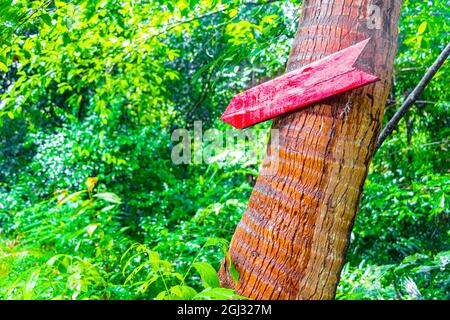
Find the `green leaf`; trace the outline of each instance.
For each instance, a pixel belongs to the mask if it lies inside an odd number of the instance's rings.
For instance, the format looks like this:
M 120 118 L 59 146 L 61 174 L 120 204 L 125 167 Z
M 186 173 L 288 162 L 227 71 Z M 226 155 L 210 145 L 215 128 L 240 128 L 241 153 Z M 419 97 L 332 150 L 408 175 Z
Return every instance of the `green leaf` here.
M 78 200 L 80 195 L 87 192 L 87 190 L 84 190 L 71 194 L 70 195 L 66 197 L 58 203 L 58 206 L 60 206 L 65 203 L 68 202 L 72 202 Z
M 439 206 L 440 208 L 445 209 L 445 194 L 442 194 Z
M 187 286 L 183 286 L 177 285 L 172 287 L 171 287 L 168 292 L 164 291 L 158 294 L 157 297 L 158 300 L 192 300 L 197 294 L 196 290 L 191 287 Z
M 116 206 L 115 204 L 112 205 L 110 205 L 105 207 L 100 210 L 102 212 L 106 212 L 111 210 L 117 207 Z
M 206 288 L 210 287 L 215 288 L 220 287 L 220 284 L 218 276 L 216 271 L 209 263 L 205 262 L 197 262 L 192 265 L 192 266 L 199 272 L 202 282 L 204 288 Z
M 239 273 L 235 267 L 233 262 L 232 261 L 231 257 L 228 253 L 227 256 L 228 263 L 229 271 L 229 272 L 234 282 L 237 284 L 239 280 Z
M 419 273 L 423 273 L 430 272 L 434 270 L 439 269 L 439 267 L 437 266 L 430 266 L 424 265 L 426 266 L 420 266 L 416 268 L 412 269 L 412 272 Z
M 168 292 L 167 291 L 163 291 L 161 292 L 157 295 L 155 299 L 158 300 L 167 300 L 166 297 L 168 296 Z
M 237 283 L 239 279 L 239 273 L 236 269 L 228 252 L 228 245 L 229 247 L 228 241 L 222 238 L 209 238 L 206 242 L 204 246 L 204 247 L 213 246 L 217 246 L 221 248 L 223 248 L 222 249 L 227 261 L 227 266 L 230 274 L 235 283 Z
M 228 13 L 229 17 L 231 18 L 235 17 L 238 13 L 238 10 L 233 8 L 234 9 L 230 9 Z
M 96 197 L 111 203 L 121 204 L 122 202 L 120 198 L 116 194 L 108 192 L 104 193 L 102 193 L 94 195 L 94 197 Z
M 2 62 L 0 62 L 0 70 L 6 73 L 7 71 L 8 73 L 8 69 L 7 65 L 6 65 Z
M 52 26 L 52 21 L 51 17 L 47 14 L 44 14 L 40 16 L 44 23 L 48 25 L 48 26 Z
M 418 29 L 418 34 L 423 34 L 426 29 L 427 25 L 427 21 L 425 21 L 421 23 Z
M 70 44 L 71 43 L 71 39 L 68 33 L 66 32 L 64 32 L 62 36 L 63 36 L 63 44 L 66 45 Z

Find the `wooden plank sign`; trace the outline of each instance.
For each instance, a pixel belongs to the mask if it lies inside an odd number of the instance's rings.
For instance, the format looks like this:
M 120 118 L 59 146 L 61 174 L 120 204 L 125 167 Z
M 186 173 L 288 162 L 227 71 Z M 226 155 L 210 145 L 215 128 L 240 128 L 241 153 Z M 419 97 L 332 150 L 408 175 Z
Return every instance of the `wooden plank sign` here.
M 359 69 L 356 63 L 371 38 L 369 38 L 356 44 L 303 67 L 290 72 L 239 94 L 234 97 L 220 119 L 236 128 L 241 129 L 312 104 L 334 95 L 378 81 L 378 77 Z

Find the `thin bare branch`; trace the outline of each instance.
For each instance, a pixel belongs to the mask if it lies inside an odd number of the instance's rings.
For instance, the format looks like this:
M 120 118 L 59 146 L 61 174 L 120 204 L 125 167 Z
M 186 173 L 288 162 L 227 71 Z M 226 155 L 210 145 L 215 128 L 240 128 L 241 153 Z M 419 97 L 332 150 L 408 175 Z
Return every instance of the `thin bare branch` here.
M 382 131 L 378 139 L 376 150 L 380 147 L 385 140 L 394 130 L 407 111 L 412 107 L 420 95 L 439 69 L 443 64 L 450 54 L 450 42 L 441 53 L 430 68 L 427 71 L 419 83 L 416 87 L 407 98 L 403 104 L 389 121 Z

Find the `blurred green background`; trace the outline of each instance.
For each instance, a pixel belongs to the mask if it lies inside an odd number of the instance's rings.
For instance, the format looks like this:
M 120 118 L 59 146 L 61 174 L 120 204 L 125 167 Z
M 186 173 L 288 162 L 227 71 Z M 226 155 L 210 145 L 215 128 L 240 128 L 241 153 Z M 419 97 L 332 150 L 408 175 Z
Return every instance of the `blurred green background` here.
M 229 240 L 246 206 L 264 149 L 265 140 L 252 147 L 259 157 L 244 154 L 235 161 L 176 166 L 171 160 L 173 145 L 171 134 L 177 127 L 192 130 L 194 121 L 202 120 L 204 130 L 213 128 L 224 131 L 229 127 L 218 120 L 232 96 L 283 72 L 300 13 L 301 1 L 161 0 L 48 1 L 0 0 L 0 299 L 234 299 L 233 291 L 218 288 L 217 269 L 226 252 Z M 449 299 L 450 117 L 449 65 L 447 61 L 372 161 L 336 299 Z M 385 122 L 391 117 L 450 39 L 450 4 L 447 0 L 425 1 L 405 0 L 400 25 L 399 50 L 395 63 L 394 84 L 386 107 Z M 270 123 L 256 126 L 261 132 L 267 132 Z

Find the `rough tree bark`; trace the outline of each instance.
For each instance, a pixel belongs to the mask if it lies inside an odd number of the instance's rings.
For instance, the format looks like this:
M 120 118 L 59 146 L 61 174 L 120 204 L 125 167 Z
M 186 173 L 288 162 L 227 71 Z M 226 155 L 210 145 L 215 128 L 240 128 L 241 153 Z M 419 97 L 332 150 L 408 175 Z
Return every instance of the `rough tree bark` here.
M 226 260 L 218 274 L 224 287 L 235 288 L 239 294 L 255 299 L 332 299 L 335 293 L 346 252 L 353 223 L 359 204 L 370 161 L 374 152 L 391 83 L 392 69 L 397 43 L 397 29 L 402 0 L 306 0 L 303 5 L 301 18 L 288 61 L 287 72 L 371 37 L 371 42 L 359 62 L 371 70 L 382 79 L 377 83 L 336 96 L 306 109 L 275 119 L 271 128 L 279 130 L 279 145 L 275 146 L 269 143 L 261 171 L 242 219 L 237 228 L 230 245 L 230 255 L 240 275 L 237 285 L 231 278 Z M 279 157 L 277 164 L 273 163 L 276 151 Z

